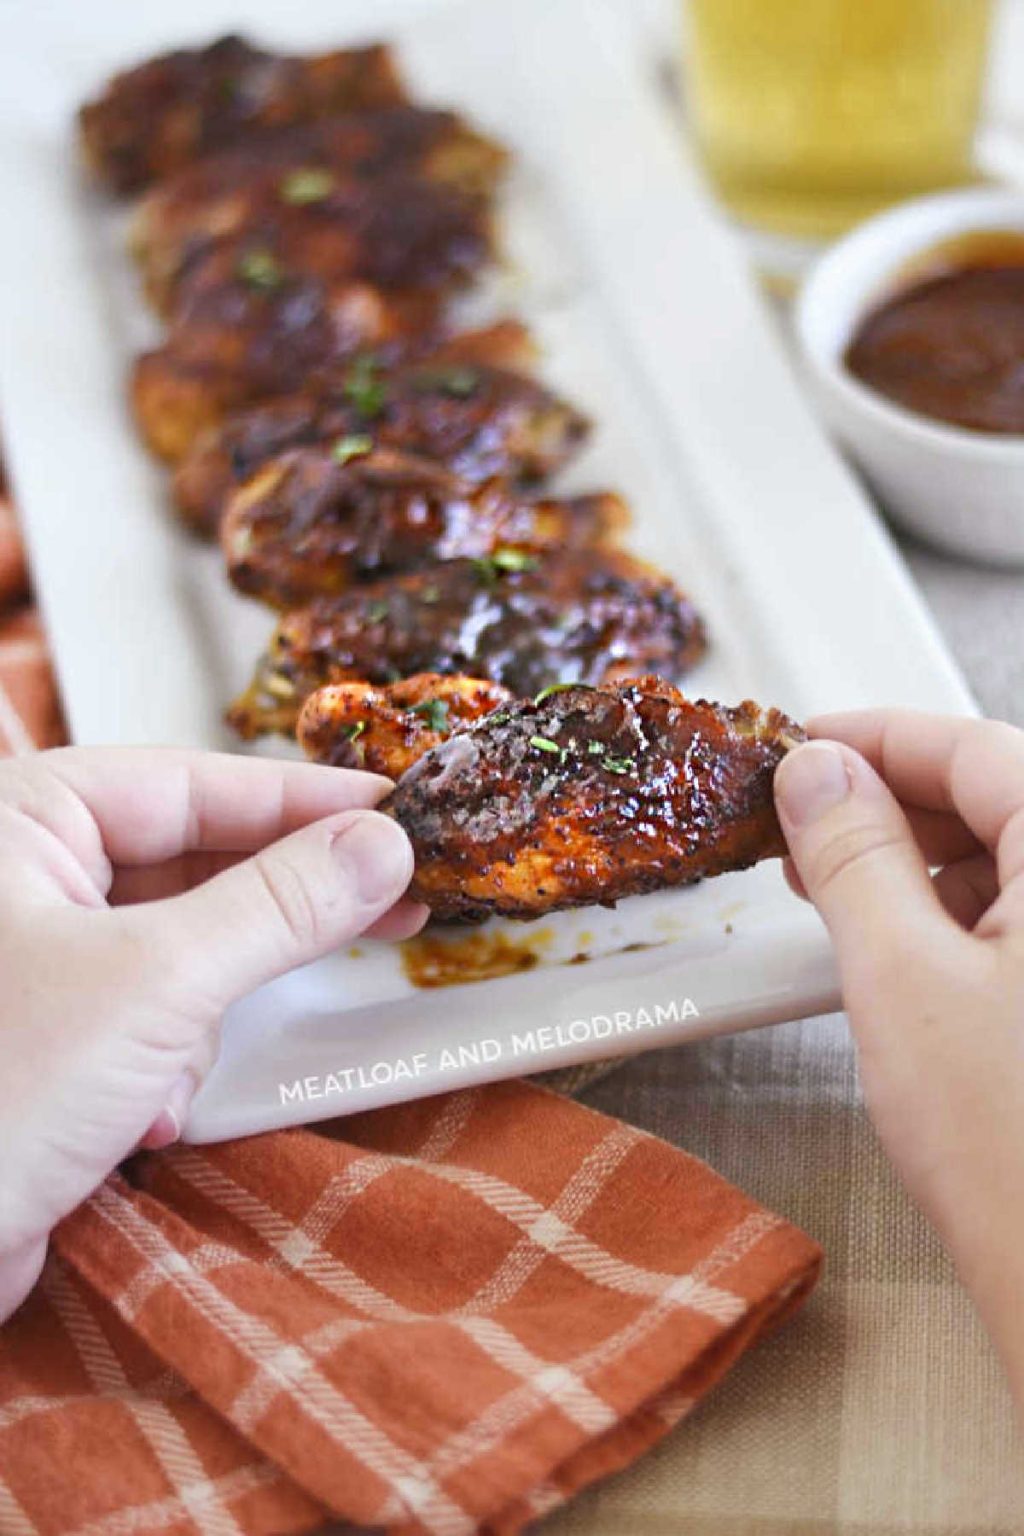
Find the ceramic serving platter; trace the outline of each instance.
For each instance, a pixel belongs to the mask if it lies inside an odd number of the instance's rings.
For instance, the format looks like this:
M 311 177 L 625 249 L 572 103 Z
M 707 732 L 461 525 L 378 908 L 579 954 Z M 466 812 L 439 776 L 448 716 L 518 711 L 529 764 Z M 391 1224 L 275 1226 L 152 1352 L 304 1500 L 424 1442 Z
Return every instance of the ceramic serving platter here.
M 177 0 L 173 5 L 12 3 L 4 10 L 9 67 L 0 119 L 0 324 L 0 401 L 6 446 L 75 740 L 231 746 L 220 712 L 245 678 L 270 626 L 263 611 L 229 592 L 214 554 L 182 536 L 168 513 L 163 478 L 138 445 L 124 403 L 129 357 L 154 332 L 123 249 L 123 217 L 86 183 L 74 154 L 73 109 L 115 67 L 161 47 L 205 39 L 232 25 L 283 47 L 311 48 L 383 33 L 394 40 L 420 96 L 467 111 L 517 152 L 504 210 L 507 263 L 475 302 L 475 318 L 514 308 L 544 343 L 544 374 L 593 412 L 600 430 L 562 487 L 619 487 L 635 505 L 634 546 L 675 574 L 706 613 L 713 645 L 690 687 L 727 703 L 750 696 L 801 717 L 814 710 L 884 702 L 967 711 L 973 704 L 875 513 L 814 422 L 741 257 L 688 167 L 637 28 L 602 0 L 497 0 L 428 9 L 309 0 L 294 12 L 270 1 Z M 494 979 L 425 990 L 413 984 L 401 951 L 367 942 L 280 980 L 233 1008 L 225 1022 L 221 1058 L 194 1103 L 187 1135 L 198 1142 L 306 1121 L 486 1080 L 825 1011 L 838 1005 L 834 970 L 823 927 L 770 865 L 688 889 L 524 925 L 490 925 L 477 945 L 512 948 L 527 970 Z

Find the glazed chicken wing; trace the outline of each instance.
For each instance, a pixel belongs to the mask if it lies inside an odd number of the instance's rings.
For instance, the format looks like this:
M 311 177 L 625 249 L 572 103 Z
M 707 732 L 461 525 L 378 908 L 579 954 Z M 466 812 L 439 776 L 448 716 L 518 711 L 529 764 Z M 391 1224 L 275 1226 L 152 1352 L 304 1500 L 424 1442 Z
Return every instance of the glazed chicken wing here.
M 266 287 L 297 277 L 316 277 L 327 283 L 363 281 L 386 290 L 444 292 L 469 283 L 493 257 L 493 231 L 487 202 L 451 187 L 406 176 L 375 184 L 352 182 L 326 189 L 321 196 L 295 201 L 283 196 L 277 186 L 270 186 L 241 229 L 203 239 L 195 234 L 178 249 L 164 249 L 146 267 L 148 296 L 162 312 L 175 313 L 183 301 L 242 277 Z
M 538 363 L 538 347 L 527 325 L 519 319 L 505 317 L 485 326 L 432 338 L 427 345 L 417 352 L 415 360 L 439 367 L 454 365 L 528 373 Z M 324 373 L 322 387 L 327 388 L 331 383 L 330 375 Z
M 120 194 L 132 193 L 211 152 L 261 130 L 404 102 L 406 94 L 390 49 L 381 44 L 309 57 L 275 54 L 255 47 L 239 36 L 226 36 L 203 48 L 177 50 L 146 61 L 114 77 L 99 96 L 81 109 L 79 120 L 84 154 L 98 176 Z
M 274 399 L 240 412 L 201 438 L 178 466 L 174 478 L 174 500 L 187 523 L 198 531 L 214 533 L 231 492 L 270 459 L 289 449 L 306 445 L 333 445 L 346 438 L 369 437 L 374 447 L 438 461 L 473 485 L 498 475 L 513 483 L 540 481 L 564 465 L 586 438 L 590 426 L 585 417 L 537 381 L 505 369 L 436 360 L 399 368 L 388 375 L 363 361 L 324 376 L 321 387 Z
M 468 728 L 457 729 L 410 766 L 382 808 L 403 826 L 412 841 L 417 866 L 410 893 L 443 919 L 479 920 L 495 914 L 529 920 L 562 908 L 605 903 L 741 868 L 786 851 L 773 804 L 772 778 L 785 751 L 803 739 L 802 729 L 777 710 L 763 710 L 749 700 L 732 709 L 700 700 L 693 702 L 655 676 L 592 689 L 574 686 L 501 707 Z
M 452 734 L 512 700 L 514 696 L 502 685 L 470 677 L 421 674 L 381 688 L 362 682 L 334 684 L 316 691 L 305 703 L 297 725 L 297 738 L 308 758 L 335 766 L 360 767 L 397 779 L 424 754 Z
M 507 161 L 505 150 L 479 134 L 455 114 L 408 105 L 253 135 L 219 154 L 208 156 L 147 192 L 133 221 L 130 241 L 151 293 L 159 300 L 190 255 L 212 242 L 242 232 L 281 208 L 312 206 L 356 185 L 393 186 L 398 196 L 414 180 L 481 199 L 490 196 Z
M 628 520 L 624 503 L 611 493 L 566 499 L 524 500 L 512 494 L 500 479 L 475 486 L 433 461 L 373 447 L 371 437 L 342 437 L 331 447 L 294 449 L 267 462 L 227 503 L 221 529 L 221 542 L 230 579 L 239 590 L 286 609 L 387 573 L 414 569 L 463 556 L 484 557 L 500 552 L 566 549 L 607 541 Z
M 692 605 L 671 580 L 616 549 L 572 549 L 544 558 L 500 550 L 490 559 L 460 559 L 377 581 L 284 615 L 249 688 L 230 709 L 228 718 L 243 737 L 293 730 L 304 698 L 322 684 L 352 680 L 383 684 L 420 673 L 464 674 L 497 682 L 525 697 L 561 679 L 595 683 L 654 667 L 678 679 L 706 648 L 703 624 Z
M 437 297 L 425 292 L 384 294 L 368 285 L 353 283 L 326 284 L 316 278 L 279 278 L 252 266 L 229 281 L 194 295 L 179 311 L 164 343 L 136 359 L 131 380 L 131 402 L 143 439 L 158 457 L 176 463 L 202 432 L 215 426 L 231 411 L 259 399 L 306 387 L 321 368 L 347 361 L 367 348 L 378 350 L 384 358 L 401 356 L 408 348 L 426 348 L 427 338 L 436 333 L 439 311 Z

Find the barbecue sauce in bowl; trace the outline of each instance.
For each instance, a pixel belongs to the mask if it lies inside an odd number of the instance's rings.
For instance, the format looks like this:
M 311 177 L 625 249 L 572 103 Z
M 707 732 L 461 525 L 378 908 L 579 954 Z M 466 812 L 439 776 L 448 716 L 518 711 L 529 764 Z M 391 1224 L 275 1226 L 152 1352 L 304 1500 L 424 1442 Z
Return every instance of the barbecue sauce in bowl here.
M 844 355 L 845 366 L 863 383 L 907 410 L 960 427 L 991 434 L 1024 434 L 1024 231 L 993 230 L 969 232 L 932 248 L 901 273 L 895 289 L 863 318 Z

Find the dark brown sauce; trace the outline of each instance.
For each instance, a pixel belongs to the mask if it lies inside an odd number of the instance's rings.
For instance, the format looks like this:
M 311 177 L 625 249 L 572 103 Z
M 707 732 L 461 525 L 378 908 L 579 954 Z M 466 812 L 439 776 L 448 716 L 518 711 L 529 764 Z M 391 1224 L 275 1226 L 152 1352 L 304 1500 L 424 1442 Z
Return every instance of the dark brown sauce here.
M 433 989 L 504 977 L 537 968 L 554 938 L 553 930 L 546 926 L 535 929 L 523 939 L 513 939 L 503 932 L 471 932 L 452 935 L 430 930 L 403 943 L 400 947 L 403 968 L 409 981 L 420 989 Z M 625 954 L 648 951 L 671 941 L 668 937 L 659 941 L 628 943 L 615 952 Z M 568 958 L 554 961 L 556 965 L 577 966 L 589 963 L 593 957 L 588 949 L 579 949 Z M 582 942 L 590 942 L 592 934 L 583 932 L 579 937 Z
M 1024 233 L 1008 230 L 967 232 L 929 249 L 903 268 L 893 289 L 864 318 L 846 352 L 845 365 L 865 384 L 911 411 L 975 431 L 1002 434 L 1024 433 Z
M 431 989 L 503 977 L 535 968 L 540 962 L 539 949 L 544 946 L 534 938 L 513 941 L 502 933 L 470 933 L 451 938 L 428 932 L 405 942 L 401 947 L 402 964 L 408 979 L 418 988 Z

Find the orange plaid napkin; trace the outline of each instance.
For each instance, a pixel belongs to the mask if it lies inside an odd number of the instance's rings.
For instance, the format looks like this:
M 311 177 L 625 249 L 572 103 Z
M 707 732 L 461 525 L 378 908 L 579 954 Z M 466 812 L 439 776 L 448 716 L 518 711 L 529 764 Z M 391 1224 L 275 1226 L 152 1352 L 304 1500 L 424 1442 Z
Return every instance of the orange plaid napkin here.
M 551 1510 L 580 1488 L 631 1463 L 691 1410 L 745 1349 L 800 1306 L 816 1280 L 821 1255 L 814 1242 L 673 1147 L 529 1083 L 516 1081 L 350 1118 L 331 1126 L 137 1157 L 59 1227 L 39 1287 L 0 1332 L 0 1532 L 14 1536 L 256 1535 L 313 1531 L 334 1516 L 403 1536 L 503 1536 Z M 51 741 L 59 718 L 35 620 L 24 613 L 0 627 L 0 691 L 25 736 Z

